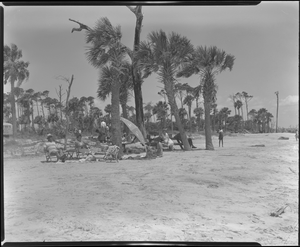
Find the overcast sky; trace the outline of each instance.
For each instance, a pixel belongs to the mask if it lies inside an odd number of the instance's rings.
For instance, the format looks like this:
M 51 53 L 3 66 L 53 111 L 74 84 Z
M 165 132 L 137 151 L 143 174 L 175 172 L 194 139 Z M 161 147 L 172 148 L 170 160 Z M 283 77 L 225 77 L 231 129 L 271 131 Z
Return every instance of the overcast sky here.
M 286 127 L 298 125 L 299 85 L 299 22 L 299 3 L 295 1 L 263 2 L 256 6 L 143 6 L 143 12 L 144 16 L 141 40 L 146 40 L 148 34 L 152 31 L 162 30 L 168 33 L 173 31 L 189 38 L 194 46 L 215 46 L 236 57 L 232 71 L 225 71 L 218 75 L 216 79 L 218 86 L 217 100 L 218 108 L 227 107 L 234 113 L 233 103 L 228 99 L 231 94 L 244 91 L 254 97 L 249 103 L 249 110 L 265 108 L 274 115 L 274 121 L 276 114 L 276 98 L 275 91 L 279 91 L 280 104 L 279 113 L 279 126 Z M 85 31 L 71 33 L 72 28 L 78 28 L 77 24 L 67 19 L 71 18 L 94 28 L 96 20 L 106 16 L 113 25 L 121 25 L 122 35 L 122 42 L 129 47 L 133 47 L 135 20 L 134 14 L 125 6 L 47 6 L 43 7 L 23 6 L 16 6 L 8 7 L 4 6 L 4 45 L 16 44 L 23 53 L 22 60 L 29 61 L 30 78 L 21 85 L 26 90 L 31 88 L 37 91 L 50 90 L 49 97 L 57 97 L 55 90 L 62 84 L 64 90 L 68 87 L 65 81 L 55 79 L 57 76 L 74 77 L 71 95 L 76 97 L 87 96 L 97 97 L 96 93 L 98 85 L 99 71 L 89 64 L 85 55 L 87 45 L 85 41 Z M 153 74 L 143 82 L 143 103 L 157 103 L 161 98 L 158 94 L 162 86 L 157 79 L 157 75 Z M 183 78 L 179 81 L 194 86 L 199 85 L 199 77 L 195 75 L 187 79 Z M 102 102 L 96 98 L 96 106 L 102 109 L 111 101 Z M 10 86 L 4 86 L 4 92 L 10 91 Z M 131 99 L 130 105 L 134 105 L 134 99 Z

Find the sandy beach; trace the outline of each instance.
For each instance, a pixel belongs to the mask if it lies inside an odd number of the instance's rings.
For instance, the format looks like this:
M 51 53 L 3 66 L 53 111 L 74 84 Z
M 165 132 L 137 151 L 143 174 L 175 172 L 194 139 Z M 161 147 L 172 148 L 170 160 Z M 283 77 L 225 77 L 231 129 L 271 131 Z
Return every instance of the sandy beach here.
M 218 147 L 218 138 L 213 135 L 214 151 L 205 150 L 205 136 L 195 139 L 194 144 L 200 149 L 187 152 L 178 150 L 164 153 L 163 157 L 150 160 L 122 160 L 118 163 L 112 162 L 85 162 L 43 163 L 45 156 L 4 159 L 4 194 L 5 242 L 24 241 L 160 241 L 238 242 L 257 242 L 263 245 L 298 245 L 298 234 L 299 156 L 298 143 L 293 134 L 285 133 L 267 134 L 236 134 L 224 137 L 224 147 Z M 288 206 L 278 218 L 269 215 L 284 206 Z M 289 137 L 289 140 L 278 140 L 279 136 Z M 264 144 L 264 147 L 250 147 Z

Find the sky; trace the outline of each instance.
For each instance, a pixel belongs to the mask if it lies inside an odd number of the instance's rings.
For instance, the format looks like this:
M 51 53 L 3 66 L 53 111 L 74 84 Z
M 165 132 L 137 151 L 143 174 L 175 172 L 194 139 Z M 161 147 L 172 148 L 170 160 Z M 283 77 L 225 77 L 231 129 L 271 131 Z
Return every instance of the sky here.
M 217 99 L 217 108 L 228 107 L 234 116 L 234 108 L 229 96 L 238 92 L 244 91 L 253 96 L 248 105 L 249 110 L 265 108 L 273 114 L 275 123 L 277 98 L 274 92 L 279 91 L 279 115 L 278 123 L 280 127 L 298 126 L 299 106 L 299 3 L 295 1 L 263 1 L 257 6 L 173 6 L 143 6 L 142 10 L 144 17 L 141 38 L 144 42 L 151 31 L 157 31 L 161 29 L 167 33 L 176 32 L 188 38 L 194 46 L 216 46 L 235 57 L 234 65 L 232 71 L 224 71 L 215 77 L 218 86 Z M 20 86 L 26 90 L 32 88 L 35 92 L 49 90 L 49 97 L 57 97 L 56 91 L 61 84 L 64 92 L 67 88 L 67 83 L 57 77 L 61 76 L 69 78 L 74 74 L 74 80 L 71 92 L 71 97 L 94 96 L 96 105 L 103 110 L 106 105 L 110 103 L 110 98 L 103 102 L 97 98 L 97 93 L 99 74 L 99 69 L 94 68 L 88 61 L 85 53 L 88 46 L 85 41 L 85 31 L 71 33 L 71 29 L 79 25 L 68 20 L 70 18 L 85 24 L 90 27 L 94 27 L 97 20 L 106 16 L 114 26 L 120 25 L 122 33 L 121 43 L 133 49 L 135 22 L 135 15 L 125 6 L 2 6 L 4 10 L 4 45 L 16 44 L 23 54 L 22 60 L 30 62 L 29 68 L 30 74 L 29 79 Z M 151 102 L 154 104 L 163 99 L 158 93 L 163 87 L 155 73 L 143 81 L 142 91 L 144 104 Z M 196 74 L 188 78 L 178 78 L 179 83 L 187 83 L 193 87 L 199 85 L 201 79 Z M 4 92 L 10 91 L 10 85 L 4 86 Z M 134 106 L 134 97 L 128 104 Z

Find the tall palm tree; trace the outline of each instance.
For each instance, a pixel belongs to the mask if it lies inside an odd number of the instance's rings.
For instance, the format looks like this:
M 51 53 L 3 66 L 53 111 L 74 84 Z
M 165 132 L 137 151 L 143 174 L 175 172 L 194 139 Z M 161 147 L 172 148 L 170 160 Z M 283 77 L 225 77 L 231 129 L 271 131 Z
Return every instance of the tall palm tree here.
M 239 103 L 239 108 L 237 109 L 241 109 L 241 113 L 242 119 L 244 122 L 243 109 L 243 94 L 239 92 L 237 93 L 235 94 L 237 95 L 235 95 L 239 102 L 238 105 Z
M 14 90 L 14 95 L 16 96 L 17 110 L 17 120 L 20 117 L 21 113 L 21 108 L 19 104 L 19 97 L 20 99 L 25 92 L 23 88 L 19 87 L 15 87 Z
M 240 110 L 243 104 L 241 100 L 237 100 L 235 103 L 235 105 L 238 111 L 238 115 L 240 116 Z
M 246 112 L 247 116 L 246 114 L 246 118 L 248 121 L 248 102 L 254 97 L 250 95 L 246 92 L 244 90 L 242 93 L 245 103 L 246 108 Z
M 205 132 L 206 150 L 214 150 L 211 136 L 210 121 L 210 109 L 212 102 L 214 102 L 216 98 L 217 86 L 215 83 L 216 75 L 227 69 L 231 71 L 235 60 L 234 56 L 227 54 L 223 51 L 219 49 L 215 46 L 211 47 L 196 47 L 192 57 L 184 63 L 182 70 L 176 75 L 179 77 L 188 77 L 194 74 L 200 75 L 200 83 L 202 86 L 202 92 L 204 101 L 205 117 Z
M 193 50 L 193 46 L 187 38 L 173 32 L 167 36 L 164 31 L 160 30 L 161 31 L 154 31 L 149 34 L 147 42 L 141 42 L 139 52 L 137 53 L 139 58 L 138 66 L 142 69 L 143 74 L 142 78 L 146 78 L 153 72 L 157 73 L 161 83 L 163 83 L 168 99 L 168 103 L 170 104 L 172 112 L 175 118 L 183 143 L 185 150 L 191 150 L 185 131 L 180 120 L 178 107 L 175 98 L 175 90 L 174 86 L 176 81 L 175 77 L 182 62 L 189 56 L 190 56 Z
M 13 44 L 10 45 L 12 46 L 5 45 L 4 48 L 4 58 L 3 77 L 5 86 L 9 81 L 11 85 L 11 99 L 12 113 L 13 135 L 13 139 L 15 139 L 16 135 L 17 126 L 16 119 L 15 97 L 14 93 L 15 83 L 16 81 L 18 85 L 18 88 L 22 83 L 24 80 L 28 80 L 29 76 L 28 65 L 29 67 L 29 62 L 25 62 L 21 60 L 22 56 L 22 50 L 18 49 L 17 45 Z
M 122 150 L 120 112 L 120 97 L 121 76 L 125 67 L 124 62 L 126 58 L 127 52 L 127 48 L 121 44 L 121 39 L 122 37 L 121 28 L 119 25 L 115 27 L 111 24 L 108 18 L 102 18 L 98 20 L 94 28 L 87 30 L 87 43 L 91 45 L 88 47 L 87 56 L 89 62 L 95 67 L 101 70 L 105 69 L 111 71 L 113 78 L 111 85 L 111 94 L 112 116 L 111 122 L 112 142 L 116 145 L 120 147 L 120 151 L 119 155 L 122 156 L 123 153 Z

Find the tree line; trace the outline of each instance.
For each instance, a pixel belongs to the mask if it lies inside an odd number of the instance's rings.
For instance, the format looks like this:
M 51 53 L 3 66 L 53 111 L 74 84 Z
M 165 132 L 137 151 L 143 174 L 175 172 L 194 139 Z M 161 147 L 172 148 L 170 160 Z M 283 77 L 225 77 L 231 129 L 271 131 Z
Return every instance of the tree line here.
M 87 61 L 94 67 L 101 72 L 98 81 L 97 97 L 104 101 L 110 94 L 111 98 L 109 120 L 111 124 L 112 142 L 121 147 L 121 140 L 122 130 L 120 121 L 121 109 L 124 118 L 128 118 L 126 107 L 133 90 L 135 103 L 135 112 L 134 121 L 146 138 L 146 129 L 145 124 L 151 124 L 151 103 L 144 106 L 141 89 L 144 80 L 154 72 L 162 84 L 162 89 L 159 93 L 166 99 L 153 106 L 152 115 L 156 115 L 160 125 L 166 127 L 170 121 L 171 128 L 176 128 L 181 134 L 185 150 L 190 150 L 185 132 L 194 128 L 204 130 L 206 149 L 213 150 L 211 131 L 215 131 L 216 126 L 237 130 L 250 127 L 243 121 L 242 98 L 246 100 L 246 106 L 251 97 L 246 94 L 237 94 L 233 97 L 235 113 L 234 117 L 229 117 L 230 111 L 225 107 L 218 111 L 216 103 L 218 87 L 216 83 L 216 78 L 219 73 L 227 70 L 231 71 L 236 57 L 214 46 L 208 47 L 199 45 L 195 47 L 188 38 L 174 32 L 167 34 L 162 30 L 150 32 L 145 41 L 139 40 L 143 21 L 142 6 L 132 7 L 127 7 L 136 15 L 136 20 L 133 49 L 126 46 L 122 42 L 121 25 L 113 26 L 107 17 L 101 18 L 96 22 L 93 28 L 74 20 L 68 19 L 78 24 L 81 28 L 73 28 L 71 32 L 84 30 L 88 47 L 86 53 Z M 4 83 L 11 82 L 11 92 L 14 92 L 15 82 L 19 85 L 29 77 L 28 62 L 21 61 L 22 51 L 18 49 L 16 45 L 9 46 L 5 45 L 4 50 Z M 70 124 L 81 118 L 81 124 L 88 129 L 92 127 L 92 120 L 102 115 L 100 110 L 91 105 L 92 99 L 83 98 L 77 99 L 73 98 L 69 100 L 63 108 L 59 100 L 55 103 L 61 114 L 65 111 L 72 120 Z M 266 110 L 261 109 L 256 112 L 255 110 L 249 112 L 253 123 L 250 128 L 257 129 L 261 124 L 264 132 L 271 117 Z M 198 86 L 192 87 L 186 83 L 182 84 L 177 82 L 179 78 L 187 78 L 195 75 L 200 78 Z M 16 130 L 15 94 L 11 94 L 12 122 Z M 50 98 L 45 103 L 46 95 L 42 93 L 35 96 L 51 110 Z M 24 106 L 23 118 L 28 120 L 29 112 L 29 107 Z M 191 110 L 193 101 L 197 102 L 193 118 Z M 33 96 L 28 96 L 35 93 L 31 91 L 24 94 L 33 100 Z M 167 120 L 167 114 L 169 106 L 171 121 Z M 201 96 L 203 100 L 203 108 L 198 104 Z M 58 114 L 50 115 L 50 119 L 55 120 Z M 87 103 L 90 107 L 88 113 L 84 110 Z M 181 102 L 178 108 L 176 97 Z M 187 112 L 183 105 L 188 107 Z M 186 122 L 184 116 L 188 117 Z M 44 101 L 40 100 L 41 96 Z

